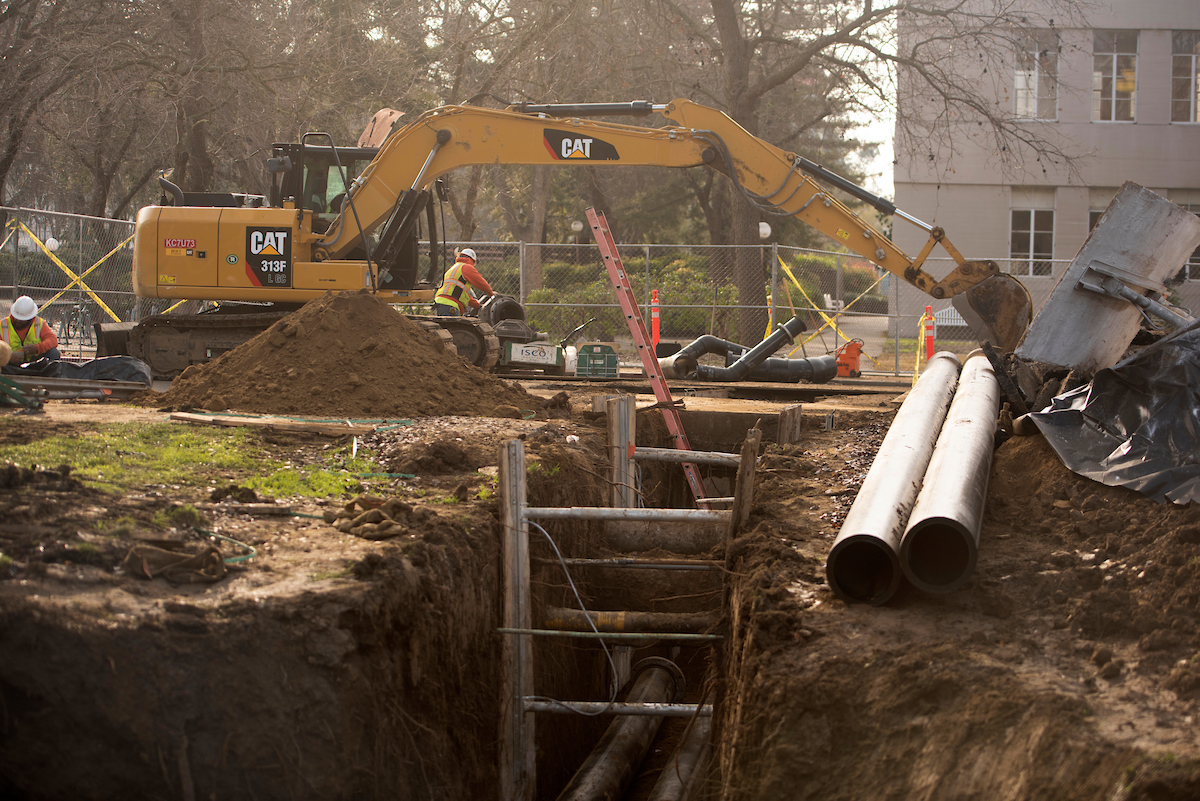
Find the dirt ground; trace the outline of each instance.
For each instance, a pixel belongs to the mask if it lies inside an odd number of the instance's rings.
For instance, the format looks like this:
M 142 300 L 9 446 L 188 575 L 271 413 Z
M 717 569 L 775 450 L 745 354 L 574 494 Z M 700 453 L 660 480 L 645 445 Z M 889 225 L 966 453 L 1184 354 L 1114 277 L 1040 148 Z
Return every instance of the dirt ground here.
M 156 526 L 154 514 L 182 503 L 212 503 L 200 489 L 157 487 L 119 498 L 88 487 L 61 470 L 7 468 L 0 476 L 0 551 L 12 559 L 0 584 L 0 796 L 16 798 L 497 798 L 500 513 L 494 477 L 500 443 L 522 437 L 532 457 L 530 503 L 549 505 L 603 504 L 604 419 L 589 412 L 595 387 L 582 386 L 552 406 L 500 382 L 470 416 L 412 415 L 415 422 L 366 439 L 384 472 L 416 476 L 365 479 L 361 494 L 324 503 L 279 498 L 301 516 L 252 516 L 216 504 L 205 521 L 212 531 L 258 549 L 253 559 L 227 564 L 217 580 L 187 583 L 143 576 L 157 564 L 143 546 L 199 552 L 212 543 L 193 531 Z M 717 669 L 714 767 L 705 785 L 707 797 L 727 799 L 1200 799 L 1200 509 L 1157 505 L 1129 491 L 1105 487 L 1067 472 L 1040 438 L 1011 438 L 996 451 L 977 568 L 964 588 L 942 597 L 905 588 L 884 608 L 844 604 L 824 584 L 824 559 L 889 424 L 896 396 L 883 393 L 841 401 L 833 430 L 824 429 L 825 404 L 795 446 L 764 445 L 749 528 L 731 547 L 723 644 L 711 658 Z M 0 448 L 103 422 L 164 419 L 154 407 L 51 402 L 43 416 L 0 412 Z M 316 459 L 331 439 L 323 435 L 263 432 L 256 445 L 298 461 Z M 594 654 L 578 649 L 558 681 L 592 670 L 593 691 L 603 692 Z M 515 398 L 536 417 L 495 417 L 488 412 Z M 550 796 L 570 772 L 549 765 L 542 794 Z M 137 522 L 116 534 L 99 524 L 122 516 Z M 565 728 L 539 738 L 545 756 Z M 372 509 L 388 509 L 389 521 L 359 518 Z M 222 558 L 243 553 L 221 540 Z
M 739 603 L 733 610 L 728 702 L 722 720 L 723 798 L 1133 798 L 1180 799 L 1200 797 L 1196 716 L 1200 708 L 1200 637 L 1196 636 L 1200 580 L 1200 509 L 1157 505 L 1127 490 L 1108 488 L 1067 472 L 1041 437 L 1009 439 L 995 454 L 978 564 L 968 585 L 947 596 L 926 595 L 907 587 L 884 608 L 846 604 L 835 598 L 824 581 L 824 558 L 884 431 L 881 420 L 834 438 L 768 452 L 756 509 L 757 527 L 739 543 Z

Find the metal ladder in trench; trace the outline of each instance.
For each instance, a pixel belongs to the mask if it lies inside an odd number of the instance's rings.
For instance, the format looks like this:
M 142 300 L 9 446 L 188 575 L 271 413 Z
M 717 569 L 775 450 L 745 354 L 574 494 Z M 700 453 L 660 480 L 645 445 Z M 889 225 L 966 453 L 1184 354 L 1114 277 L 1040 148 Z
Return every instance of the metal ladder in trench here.
M 606 640 L 624 647 L 631 643 L 658 640 L 691 645 L 720 639 L 719 635 L 653 631 L 626 631 L 638 621 L 653 618 L 655 613 L 564 612 L 534 628 L 531 609 L 529 535 L 531 520 L 581 520 L 709 523 L 723 526 L 727 543 L 747 521 L 751 502 L 760 431 L 751 429 L 739 455 L 634 447 L 633 396 L 625 395 L 608 399 L 610 451 L 613 455 L 613 507 L 529 507 L 526 502 L 526 461 L 523 441 L 507 441 L 500 452 L 500 476 L 504 529 L 504 589 L 502 669 L 505 690 L 501 715 L 501 798 L 507 801 L 532 801 L 536 785 L 534 738 L 536 713 L 574 713 L 691 717 L 711 717 L 712 705 L 591 701 L 560 702 L 542 699 L 535 695 L 532 637 L 541 636 Z M 633 508 L 634 459 L 671 461 L 690 465 L 711 464 L 737 468 L 732 510 Z M 585 569 L 597 567 L 673 570 L 721 570 L 721 564 L 694 559 L 564 559 L 565 565 Z

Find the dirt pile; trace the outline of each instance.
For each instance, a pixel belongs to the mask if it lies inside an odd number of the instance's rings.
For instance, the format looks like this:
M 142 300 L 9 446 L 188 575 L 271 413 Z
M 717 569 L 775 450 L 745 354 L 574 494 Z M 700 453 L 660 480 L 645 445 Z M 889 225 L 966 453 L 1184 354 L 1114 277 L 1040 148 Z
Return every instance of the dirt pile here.
M 541 403 L 516 385 L 486 373 L 457 356 L 447 355 L 430 335 L 373 294 L 328 293 L 281 320 L 255 338 L 211 362 L 185 369 L 166 394 L 149 396 L 141 402 L 149 405 L 199 408 L 215 412 L 232 411 L 358 418 L 419 417 L 440 414 L 467 416 L 491 415 L 499 407 L 527 410 L 539 408 Z

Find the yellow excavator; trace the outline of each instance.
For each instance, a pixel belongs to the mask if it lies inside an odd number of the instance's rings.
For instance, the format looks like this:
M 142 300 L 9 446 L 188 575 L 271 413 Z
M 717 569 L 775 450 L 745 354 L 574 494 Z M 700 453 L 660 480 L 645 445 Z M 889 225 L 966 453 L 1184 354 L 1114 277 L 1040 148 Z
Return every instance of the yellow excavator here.
M 966 261 L 941 231 L 816 164 L 755 137 L 721 111 L 682 99 L 663 105 L 648 102 L 538 105 L 521 104 L 498 110 L 466 105 L 432 109 L 389 136 L 378 149 L 335 148 L 326 134 L 306 134 L 298 146 L 278 146 L 267 165 L 274 178 L 269 195 L 190 195 L 161 180 L 171 203 L 142 208 L 136 221 L 133 284 L 138 297 L 228 302 L 210 314 L 165 314 L 103 328 L 101 353 L 128 353 L 148 363 L 156 376 L 171 376 L 241 344 L 286 312 L 328 291 L 371 290 L 392 304 L 429 303 L 441 278 L 430 188 L 441 174 L 469 165 L 600 165 L 707 166 L 726 174 L 752 203 L 768 215 L 797 217 L 856 253 L 938 299 L 966 295 L 969 319 L 994 343 L 1011 349 L 1029 323 L 1032 311 L 1027 291 L 993 262 Z M 492 324 L 476 318 L 418 317 L 427 328 L 447 328 L 460 354 L 487 370 L 495 364 L 500 345 Z M 928 231 L 928 240 L 914 259 L 834 196 L 823 183 Z M 955 260 L 956 268 L 939 281 L 921 267 L 938 244 Z M 655 128 L 601 121 L 590 118 L 659 113 L 676 124 Z M 418 232 L 422 213 L 429 217 L 429 270 L 419 277 Z

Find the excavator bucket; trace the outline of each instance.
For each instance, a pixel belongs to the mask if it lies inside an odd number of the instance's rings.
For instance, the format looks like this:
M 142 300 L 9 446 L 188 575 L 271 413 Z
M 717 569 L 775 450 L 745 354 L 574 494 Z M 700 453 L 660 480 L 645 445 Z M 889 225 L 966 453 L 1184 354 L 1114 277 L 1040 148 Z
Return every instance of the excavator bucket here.
M 952 303 L 982 343 L 987 340 L 996 348 L 1010 352 L 1014 351 L 1031 323 L 1032 317 L 1032 301 L 1026 288 L 1011 275 L 997 274 L 981 282 L 970 289 L 955 296 Z

